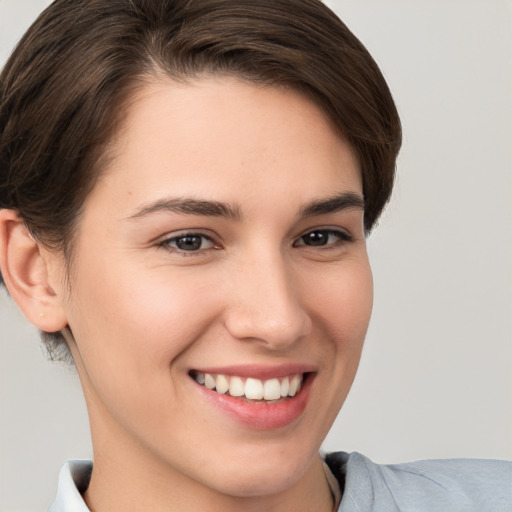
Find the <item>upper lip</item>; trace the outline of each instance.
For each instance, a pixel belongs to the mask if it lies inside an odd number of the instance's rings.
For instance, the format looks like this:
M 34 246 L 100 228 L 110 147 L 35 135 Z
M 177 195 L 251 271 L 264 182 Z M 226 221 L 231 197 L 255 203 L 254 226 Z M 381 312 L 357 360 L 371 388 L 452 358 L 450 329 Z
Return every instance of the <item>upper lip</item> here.
M 316 372 L 318 368 L 311 364 L 304 364 L 288 363 L 290 364 L 272 365 L 250 365 L 252 364 L 215 367 L 195 367 L 190 370 L 212 374 L 220 374 L 228 376 L 237 376 L 247 378 L 256 378 L 261 380 L 265 380 L 273 378 L 283 378 L 292 375 Z

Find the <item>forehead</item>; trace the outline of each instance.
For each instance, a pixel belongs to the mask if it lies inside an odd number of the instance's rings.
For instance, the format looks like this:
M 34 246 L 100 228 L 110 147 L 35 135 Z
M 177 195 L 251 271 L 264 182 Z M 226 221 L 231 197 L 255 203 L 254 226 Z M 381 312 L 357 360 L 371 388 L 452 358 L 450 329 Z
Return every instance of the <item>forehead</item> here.
M 97 187 L 107 186 L 119 196 L 128 194 L 133 197 L 159 194 L 165 189 L 187 195 L 212 196 L 216 199 L 232 201 L 241 190 L 260 193 L 267 188 L 289 190 L 297 187 L 311 194 L 325 194 L 325 188 L 361 191 L 362 185 L 358 162 L 349 144 L 334 130 L 330 121 L 320 108 L 302 94 L 290 88 L 258 85 L 233 78 L 212 77 L 185 84 L 166 80 L 150 82 L 131 99 L 112 143 L 113 157 Z

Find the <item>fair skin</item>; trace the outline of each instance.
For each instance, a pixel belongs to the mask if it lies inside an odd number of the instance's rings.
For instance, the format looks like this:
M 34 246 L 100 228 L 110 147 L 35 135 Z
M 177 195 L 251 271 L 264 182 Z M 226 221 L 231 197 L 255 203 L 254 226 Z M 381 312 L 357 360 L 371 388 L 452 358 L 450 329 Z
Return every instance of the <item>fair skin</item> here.
M 68 277 L 62 256 L 34 243 L 13 211 L 0 211 L 0 265 L 12 295 L 32 322 L 48 332 L 70 327 L 68 338 L 89 410 L 94 450 L 94 471 L 85 499 L 92 511 L 289 511 L 330 511 L 334 505 L 317 452 L 346 397 L 356 372 L 372 306 L 372 282 L 363 229 L 362 184 L 358 163 L 349 145 L 336 133 L 319 108 L 295 91 L 218 77 L 202 79 L 184 86 L 162 79 L 148 83 L 130 103 L 126 116 L 112 143 L 114 157 L 86 201 L 76 235 L 72 273 Z M 217 378 L 277 382 L 282 391 L 284 380 L 301 379 L 301 387 L 294 396 L 267 400 L 232 397 L 207 388 L 192 377 L 209 373 Z

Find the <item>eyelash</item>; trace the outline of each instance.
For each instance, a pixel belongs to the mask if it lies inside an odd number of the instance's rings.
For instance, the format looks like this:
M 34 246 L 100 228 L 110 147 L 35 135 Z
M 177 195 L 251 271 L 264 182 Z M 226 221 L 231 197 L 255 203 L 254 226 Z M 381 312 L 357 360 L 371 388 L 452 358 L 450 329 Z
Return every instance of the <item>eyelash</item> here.
M 216 250 L 220 248 L 211 236 L 198 232 L 185 232 L 178 235 L 166 239 L 158 243 L 158 247 L 164 248 L 170 252 L 174 252 L 186 257 L 202 254 L 206 251 Z M 304 247 L 322 250 L 331 250 L 348 243 L 353 242 L 353 236 L 344 231 L 332 229 L 313 229 L 300 236 L 293 244 L 293 247 Z M 187 238 L 201 238 L 201 245 L 195 250 L 191 250 L 181 249 L 171 244 Z M 300 242 L 305 242 L 305 238 L 314 235 L 319 235 L 323 236 L 327 235 L 327 242 L 324 244 L 314 245 L 309 245 Z M 213 247 L 201 248 L 205 239 L 212 244 Z M 329 239 L 334 236 L 338 239 L 334 242 L 329 243 Z

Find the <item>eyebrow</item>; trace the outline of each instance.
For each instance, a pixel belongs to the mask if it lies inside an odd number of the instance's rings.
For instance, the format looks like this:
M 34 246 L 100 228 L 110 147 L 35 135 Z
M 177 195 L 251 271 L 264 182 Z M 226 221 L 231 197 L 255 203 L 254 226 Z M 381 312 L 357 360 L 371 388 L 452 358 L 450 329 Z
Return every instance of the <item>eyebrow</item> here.
M 232 205 L 222 202 L 210 200 L 204 200 L 193 198 L 180 197 L 176 198 L 165 198 L 141 207 L 133 214 L 128 217 L 129 220 L 136 219 L 160 212 L 167 212 L 178 213 L 201 216 L 222 217 L 237 221 L 240 221 L 243 217 L 241 209 L 239 205 Z M 355 209 L 364 211 L 365 205 L 363 196 L 354 192 L 345 192 L 324 199 L 316 200 L 306 204 L 300 209 L 299 218 L 305 218 L 335 213 L 341 211 Z
M 345 192 L 323 199 L 314 201 L 303 206 L 300 212 L 300 217 L 304 218 L 335 213 L 344 210 L 365 210 L 365 202 L 363 197 L 361 194 L 353 192 Z
M 137 210 L 134 214 L 130 215 L 127 219 L 136 219 L 160 212 L 167 212 L 187 214 L 202 216 L 223 217 L 238 221 L 242 218 L 241 208 L 237 205 L 231 205 L 217 201 L 178 197 L 179 198 L 165 198 L 143 206 Z

